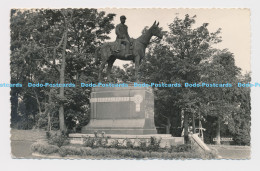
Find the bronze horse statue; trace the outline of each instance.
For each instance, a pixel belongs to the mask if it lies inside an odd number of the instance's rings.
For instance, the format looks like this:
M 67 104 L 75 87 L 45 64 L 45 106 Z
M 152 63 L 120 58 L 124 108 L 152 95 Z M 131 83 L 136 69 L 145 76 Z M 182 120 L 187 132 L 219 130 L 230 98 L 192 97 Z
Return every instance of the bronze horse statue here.
M 116 44 L 116 42 L 109 42 L 105 43 L 99 47 L 96 51 L 96 58 L 101 57 L 101 62 L 99 70 L 99 81 L 101 81 L 101 78 L 102 72 L 106 64 L 107 63 L 108 63 L 107 72 L 107 77 L 108 81 L 112 81 L 111 80 L 110 74 L 112 66 L 116 59 L 125 60 L 132 60 L 135 64 L 135 77 L 138 82 L 138 72 L 141 60 L 145 55 L 145 50 L 149 43 L 150 43 L 150 39 L 154 36 L 159 37 L 157 38 L 162 39 L 163 35 L 161 29 L 157 26 L 159 26 L 159 21 L 156 25 L 156 20 L 153 24 L 146 32 L 136 39 L 133 39 L 132 45 L 132 49 L 130 49 L 130 51 L 131 55 L 126 57 L 125 56 L 125 51 L 123 50 L 117 53 L 114 51 Z

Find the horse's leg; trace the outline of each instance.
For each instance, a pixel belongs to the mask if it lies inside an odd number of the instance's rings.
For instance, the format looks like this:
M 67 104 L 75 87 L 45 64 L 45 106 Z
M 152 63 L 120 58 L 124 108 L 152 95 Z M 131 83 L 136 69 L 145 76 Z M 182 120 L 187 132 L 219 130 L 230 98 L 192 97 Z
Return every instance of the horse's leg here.
M 107 74 L 108 81 L 111 82 L 111 75 L 110 77 L 112 67 L 114 62 L 115 62 L 115 59 L 113 58 L 108 61 Z
M 99 73 L 98 78 L 99 82 L 103 81 L 101 80 L 102 72 L 105 66 L 106 62 L 107 61 L 102 61 L 99 69 Z

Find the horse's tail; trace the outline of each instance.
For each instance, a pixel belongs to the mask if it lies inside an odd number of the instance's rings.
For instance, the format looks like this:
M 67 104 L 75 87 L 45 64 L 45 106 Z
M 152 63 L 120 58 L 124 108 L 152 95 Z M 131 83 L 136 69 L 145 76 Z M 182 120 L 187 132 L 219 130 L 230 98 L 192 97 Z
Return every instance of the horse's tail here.
M 97 47 L 95 51 L 95 63 L 96 65 L 99 64 L 99 63 L 100 59 L 99 61 L 100 55 L 100 51 L 101 47 Z

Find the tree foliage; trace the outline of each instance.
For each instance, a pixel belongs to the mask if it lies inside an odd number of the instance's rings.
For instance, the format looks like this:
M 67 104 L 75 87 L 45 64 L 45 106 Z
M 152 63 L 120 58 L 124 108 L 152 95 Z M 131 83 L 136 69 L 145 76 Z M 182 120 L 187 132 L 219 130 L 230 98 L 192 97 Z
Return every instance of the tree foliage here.
M 97 46 L 109 38 L 108 34 L 115 27 L 111 22 L 116 14 L 105 14 L 105 12 L 99 12 L 95 9 L 67 9 L 55 10 L 51 9 L 41 10 L 37 9 L 27 10 L 15 10 L 11 10 L 11 64 L 11 83 L 21 83 L 25 86 L 21 88 L 11 88 L 12 118 L 12 125 L 20 121 L 25 115 L 29 117 L 33 116 L 33 126 L 46 126 L 46 120 L 50 119 L 54 128 L 59 128 L 57 123 L 58 111 L 58 106 L 64 106 L 64 112 L 65 120 L 69 128 L 74 128 L 78 125 L 86 124 L 88 120 L 89 110 L 89 100 L 90 90 L 79 86 L 80 82 L 95 82 L 97 75 L 96 71 L 97 69 L 93 62 L 93 54 Z M 65 88 L 64 92 L 64 96 L 60 94 L 60 88 L 48 88 L 44 87 L 28 88 L 26 83 L 62 83 L 60 77 L 64 73 L 64 83 L 73 83 L 77 85 L 75 88 Z M 18 106 L 24 103 L 28 104 L 24 108 L 25 112 L 21 113 Z M 49 128 L 53 127 L 49 124 Z M 65 67 L 63 69 L 63 62 Z
M 177 16 L 169 26 L 170 31 L 165 33 L 164 39 L 158 44 L 152 45 L 147 54 L 147 58 L 145 58 L 141 66 L 142 81 L 146 83 L 179 83 L 183 87 L 172 87 L 174 88 L 160 87 L 154 88 L 155 96 L 155 120 L 157 127 L 162 127 L 166 128 L 166 133 L 170 132 L 175 136 L 180 136 L 182 128 L 187 136 L 188 126 L 192 125 L 192 118 L 196 118 L 193 126 L 198 124 L 199 119 L 207 126 L 213 126 L 216 128 L 208 127 L 206 134 L 208 143 L 212 143 L 212 139 L 216 136 L 217 130 L 223 135 L 227 134 L 238 139 L 233 143 L 248 144 L 250 139 L 250 92 L 249 88 L 239 88 L 236 86 L 238 82 L 249 82 L 250 75 L 241 76 L 241 69 L 235 65 L 234 55 L 226 49 L 220 50 L 213 48 L 213 45 L 221 42 L 221 28 L 212 33 L 208 29 L 208 23 L 205 23 L 195 28 L 196 16 L 191 17 L 187 15 L 182 19 Z M 194 83 L 208 83 L 223 84 L 230 83 L 234 87 L 225 88 L 221 87 L 217 88 L 212 88 L 184 87 L 185 83 L 194 84 Z M 129 77 L 123 79 L 131 79 L 133 65 L 125 67 L 126 75 Z M 218 118 L 221 129 L 217 129 L 218 124 Z M 210 132 L 210 130 L 215 130 L 215 132 Z M 243 141 L 241 137 L 245 138 Z

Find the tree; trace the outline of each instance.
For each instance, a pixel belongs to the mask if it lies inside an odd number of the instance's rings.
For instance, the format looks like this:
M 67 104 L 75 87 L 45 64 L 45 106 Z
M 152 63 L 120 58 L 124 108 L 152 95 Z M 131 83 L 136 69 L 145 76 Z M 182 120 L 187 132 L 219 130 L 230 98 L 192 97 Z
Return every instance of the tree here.
M 96 46 L 108 39 L 108 35 L 115 26 L 110 22 L 113 20 L 114 14 L 105 15 L 105 12 L 99 12 L 95 9 L 86 9 L 40 10 L 34 9 L 24 11 L 16 10 L 12 10 L 11 14 L 11 73 L 12 77 L 11 82 L 20 82 L 19 79 L 23 78 L 23 83 L 27 85 L 29 78 L 33 78 L 29 81 L 38 81 L 42 83 L 46 82 L 51 83 L 56 83 L 57 79 L 60 84 L 69 82 L 77 84 L 81 81 L 94 81 L 96 76 L 93 55 Z M 59 126 L 62 131 L 66 130 L 65 123 L 76 122 L 74 118 L 80 113 L 89 113 L 83 110 L 83 108 L 88 111 L 88 107 L 82 107 L 90 104 L 85 100 L 87 103 L 74 106 L 73 112 L 78 113 L 71 119 L 71 110 L 65 110 L 79 99 L 73 98 L 85 91 L 83 99 L 89 98 L 89 90 L 85 88 L 75 92 L 71 91 L 67 88 L 61 87 L 59 88 L 43 88 L 35 89 L 35 93 L 30 95 L 39 98 L 33 98 L 37 103 L 38 109 L 48 116 L 48 127 L 51 127 L 49 122 L 51 117 L 50 113 L 57 112 L 56 107 L 59 106 L 59 116 L 60 122 Z M 12 120 L 17 115 L 18 95 L 23 96 L 24 93 L 28 94 L 29 92 L 25 85 L 22 89 L 18 89 L 14 88 L 11 90 L 12 94 Z M 26 70 L 30 71 L 28 77 L 23 76 Z M 29 60 L 30 65 L 27 64 Z M 46 105 L 41 106 L 42 103 Z M 22 71 L 19 71 L 20 67 Z
M 149 77 L 143 77 L 141 81 L 160 83 L 179 83 L 183 85 L 186 83 L 196 83 L 200 82 L 201 61 L 210 57 L 213 52 L 212 45 L 220 42 L 221 40 L 219 36 L 220 29 L 215 32 L 211 33 L 207 30 L 208 23 L 204 23 L 201 27 L 193 28 L 196 16 L 191 17 L 187 14 L 184 19 L 176 17 L 173 22 L 169 26 L 170 31 L 165 36 L 164 41 L 154 47 L 153 52 L 150 49 L 149 56 L 142 66 L 142 75 L 149 75 Z M 166 118 L 166 124 L 168 129 L 175 118 L 181 118 L 181 113 L 184 113 L 184 119 L 185 135 L 187 138 L 188 130 L 188 121 L 190 114 L 194 114 L 199 107 L 200 103 L 199 88 L 194 88 L 177 87 L 175 88 L 159 88 L 155 89 L 158 93 L 156 98 L 164 104 L 162 108 L 158 111 L 161 111 L 160 115 Z M 178 125 L 179 128 L 182 125 Z
M 204 100 L 204 104 L 205 115 L 212 115 L 216 117 L 216 127 L 217 125 L 216 134 L 217 144 L 220 144 L 220 133 L 221 123 L 227 121 L 231 117 L 232 113 L 237 113 L 236 110 L 238 103 L 234 100 L 235 96 L 236 88 L 234 87 L 221 87 L 215 88 L 207 87 L 203 89 Z M 204 67 L 201 74 L 202 76 L 202 81 L 205 82 L 219 84 L 225 84 L 229 83 L 236 87 L 238 73 L 240 75 L 240 69 L 235 66 L 235 62 L 233 54 L 225 50 L 220 51 L 216 51 L 212 58 L 204 62 L 203 65 Z

